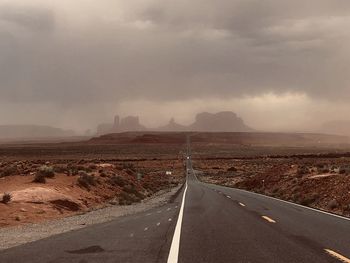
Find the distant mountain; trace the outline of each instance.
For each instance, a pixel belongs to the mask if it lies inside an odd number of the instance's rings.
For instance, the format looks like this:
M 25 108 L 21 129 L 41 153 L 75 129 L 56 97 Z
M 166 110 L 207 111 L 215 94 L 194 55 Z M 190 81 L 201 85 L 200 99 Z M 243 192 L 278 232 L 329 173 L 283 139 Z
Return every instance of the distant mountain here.
M 135 116 L 129 116 L 125 118 L 121 119 L 117 115 L 114 119 L 114 123 L 100 124 L 97 128 L 97 135 L 102 135 L 112 133 L 128 132 L 141 131 L 167 131 L 171 132 L 178 131 L 193 131 L 216 132 L 251 132 L 255 130 L 246 125 L 242 119 L 237 116 L 234 112 L 225 111 L 225 112 L 214 113 L 214 114 L 206 112 L 201 113 L 197 114 L 196 118 L 194 123 L 188 126 L 183 125 L 179 124 L 172 118 L 167 125 L 156 128 L 151 129 L 144 126 L 140 124 L 139 117 Z
M 347 145 L 350 143 L 349 137 L 343 136 L 306 133 L 279 133 L 257 132 L 161 132 L 148 131 L 144 132 L 136 132 L 114 133 L 101 136 L 90 139 L 88 142 L 94 144 L 181 144 L 186 145 L 186 135 L 191 135 L 191 142 L 195 144 L 216 144 L 254 146 L 272 146 L 303 147 L 309 146 L 316 147 L 323 147 L 334 146 L 339 147 Z
M 321 131 L 322 132 L 331 134 L 344 135 L 350 135 L 350 121 L 338 120 L 336 121 L 330 121 L 323 124 L 320 129 Z
M 189 126 L 189 130 L 194 131 L 222 132 L 250 132 L 254 130 L 247 126 L 242 119 L 237 116 L 234 112 L 225 111 L 223 112 L 215 113 L 215 114 L 204 112 L 197 115 L 194 123 Z
M 138 116 L 128 116 L 124 118 L 120 119 L 121 118 L 117 115 L 114 119 L 114 123 L 110 123 L 100 124 L 97 128 L 97 134 L 100 135 L 111 133 L 117 133 L 131 131 L 144 131 L 148 129 L 140 123 L 139 118 Z
M 58 128 L 48 126 L 32 125 L 0 125 L 0 139 L 26 139 L 53 138 L 75 136 L 74 132 L 69 130 L 65 130 Z
M 123 132 L 128 131 L 143 131 L 148 129 L 140 123 L 139 118 L 138 116 L 129 116 L 122 119 L 121 120 L 119 124 L 120 125 L 116 127 L 118 130 Z
M 173 117 L 167 125 L 160 127 L 156 130 L 163 131 L 188 131 L 189 129 L 189 127 L 176 123 L 176 122 Z

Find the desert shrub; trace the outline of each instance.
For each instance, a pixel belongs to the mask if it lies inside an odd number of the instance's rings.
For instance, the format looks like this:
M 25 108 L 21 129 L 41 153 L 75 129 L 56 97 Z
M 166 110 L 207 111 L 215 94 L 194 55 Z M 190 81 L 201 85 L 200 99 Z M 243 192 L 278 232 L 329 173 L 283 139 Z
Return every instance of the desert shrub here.
M 84 171 L 88 173 L 94 172 L 92 171 L 94 170 L 90 168 L 90 166 L 86 167 L 80 167 L 84 169 L 79 169 Z
M 322 163 L 318 163 L 316 166 L 316 167 L 321 169 L 324 168 L 325 165 Z
M 328 167 L 324 166 L 322 167 L 317 167 L 317 173 L 321 174 L 328 173 L 330 172 L 328 171 L 330 171 Z
M 5 177 L 15 175 L 18 173 L 18 169 L 14 166 L 10 166 L 5 168 L 1 171 L 0 176 L 1 177 Z
M 79 170 L 75 169 L 70 169 L 69 171 L 69 175 L 75 176 L 79 174 Z
M 54 169 L 53 167 L 44 165 L 40 167 L 38 172 L 37 174 L 47 178 L 53 178 L 55 174 Z
M 79 177 L 77 181 L 79 186 L 83 187 L 89 190 L 90 190 L 90 186 L 96 186 L 96 181 L 94 176 L 84 173 L 82 173 Z
M 234 167 L 231 167 L 226 170 L 229 172 L 235 172 L 238 170 Z
M 299 201 L 301 198 L 301 194 L 300 193 L 296 193 L 291 196 L 291 200 L 296 203 L 299 203 Z
M 46 176 L 40 173 L 36 173 L 36 174 L 33 180 L 34 183 L 41 183 L 45 184 L 46 182 Z
M 343 166 L 339 168 L 339 174 L 344 174 L 348 175 L 350 172 L 350 168 L 347 166 Z
M 293 178 L 291 182 L 293 184 L 297 184 L 298 183 L 298 179 L 297 178 Z
M 322 173 L 329 173 L 330 172 L 329 168 L 324 168 L 323 170 L 322 168 Z
M 135 169 L 133 164 L 131 163 L 126 162 L 122 163 L 122 165 L 123 169 L 129 169 L 134 171 Z
M 131 169 L 126 169 L 125 172 L 129 175 L 135 176 L 133 175 L 135 175 L 135 171 Z
M 12 198 L 12 195 L 9 193 L 4 193 L 3 197 L 2 198 L 2 203 L 6 204 L 10 202 Z
M 119 198 L 119 205 L 130 205 L 132 204 L 134 200 L 132 196 L 129 194 L 125 192 L 121 192 Z
M 100 173 L 100 177 L 108 177 L 108 174 L 104 173 L 106 172 L 101 172 L 103 173 Z
M 300 204 L 305 206 L 309 206 L 317 201 L 320 197 L 318 193 L 312 193 L 311 195 L 304 197 L 306 196 L 302 197 L 300 196 L 299 202 Z
M 131 205 L 132 203 L 139 202 L 144 198 L 144 195 L 142 193 L 140 196 L 140 193 L 136 191 L 137 192 L 133 192 L 135 193 L 130 192 L 130 189 L 124 188 L 124 191 L 121 192 L 119 198 L 119 204 L 122 205 Z
M 145 197 L 141 192 L 137 190 L 137 188 L 133 185 L 126 185 L 123 187 L 123 191 L 127 193 L 135 195 L 138 199 L 144 199 Z
M 298 176 L 302 176 L 303 175 L 308 174 L 309 170 L 306 166 L 300 166 L 302 167 L 298 167 L 297 174 Z
M 53 169 L 54 173 L 64 173 L 68 171 L 66 170 L 68 170 L 66 165 L 56 165 L 52 167 L 54 168 Z
M 308 206 L 312 204 L 315 200 L 312 198 L 302 198 L 299 200 L 299 204 L 303 205 L 304 206 Z
M 346 205 L 345 206 L 343 209 L 343 211 L 348 212 L 350 212 L 350 204 Z
M 96 170 L 97 169 L 97 165 L 95 164 L 90 164 L 88 167 L 88 169 L 92 171 L 92 170 Z
M 126 184 L 127 183 L 125 179 L 120 176 L 116 175 L 112 177 L 108 180 L 108 183 L 114 186 L 124 187 Z
M 346 174 L 346 169 L 342 168 L 339 170 L 339 174 Z
M 153 192 L 156 190 L 154 190 L 155 188 L 154 183 L 148 182 L 147 181 L 142 184 L 143 188 L 144 188 Z
M 337 208 L 339 204 L 338 203 L 335 199 L 334 199 L 330 201 L 327 206 L 329 210 L 330 209 L 332 210 L 336 208 Z
M 79 165 L 71 164 L 67 166 L 67 168 L 69 171 L 70 175 L 71 175 L 75 176 L 79 174 L 80 171 L 83 171 L 89 173 L 87 172 L 91 172 L 91 168 L 90 170 L 89 168 L 82 165 Z
M 280 188 L 276 187 L 272 189 L 272 193 L 276 194 L 279 190 L 279 189 Z
M 321 196 L 317 193 L 313 193 L 312 196 L 312 200 L 313 198 L 314 202 L 318 200 L 320 197 Z

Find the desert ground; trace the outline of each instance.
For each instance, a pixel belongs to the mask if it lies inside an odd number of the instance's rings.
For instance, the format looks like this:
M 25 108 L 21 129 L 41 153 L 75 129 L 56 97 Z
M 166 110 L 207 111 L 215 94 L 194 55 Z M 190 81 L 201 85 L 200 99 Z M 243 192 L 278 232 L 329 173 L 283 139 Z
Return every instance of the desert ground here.
M 247 190 L 318 209 L 345 216 L 350 216 L 350 155 L 347 153 L 330 153 L 328 154 L 304 154 L 261 156 L 238 158 L 219 157 L 213 158 L 199 158 L 194 160 L 194 168 L 199 171 L 199 180 L 210 183 Z
M 0 146 L 0 213 L 0 227 L 29 224 L 79 214 L 110 205 L 119 206 L 126 206 L 141 202 L 163 190 L 173 188 L 184 183 L 184 157 L 186 153 L 186 133 L 123 133 L 103 136 L 82 142 L 56 143 L 29 143 L 5 144 Z M 343 215 L 350 217 L 350 147 L 335 137 L 283 135 L 275 136 L 257 134 L 229 133 L 190 133 L 192 143 L 191 150 L 194 168 L 200 172 L 199 179 L 205 182 L 240 188 L 276 197 L 282 199 Z M 326 138 L 325 144 L 319 140 Z
M 179 149 L 183 148 L 182 145 L 171 147 L 164 145 L 95 145 L 66 143 L 64 144 L 28 144 L 2 145 L 0 152 L 0 203 L 0 227 L 5 227 L 30 223 L 35 223 L 57 218 L 83 213 L 110 205 L 121 206 L 136 204 L 162 191 L 176 187 L 184 180 L 183 165 L 183 158 Z

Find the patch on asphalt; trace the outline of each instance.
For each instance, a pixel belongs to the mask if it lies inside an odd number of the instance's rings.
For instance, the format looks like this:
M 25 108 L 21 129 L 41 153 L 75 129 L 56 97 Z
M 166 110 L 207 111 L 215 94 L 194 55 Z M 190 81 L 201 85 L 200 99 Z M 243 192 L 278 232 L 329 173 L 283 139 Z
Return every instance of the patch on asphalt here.
M 91 246 L 89 247 L 77 250 L 67 251 L 68 253 L 75 254 L 85 254 L 96 253 L 100 253 L 105 252 L 105 250 L 99 246 Z

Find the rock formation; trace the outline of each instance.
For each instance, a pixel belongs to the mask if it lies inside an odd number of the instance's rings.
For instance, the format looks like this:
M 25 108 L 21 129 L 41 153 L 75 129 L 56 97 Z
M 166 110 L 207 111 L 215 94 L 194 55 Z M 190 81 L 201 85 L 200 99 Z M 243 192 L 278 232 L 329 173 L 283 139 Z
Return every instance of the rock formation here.
M 253 131 L 253 129 L 247 126 L 242 119 L 237 116 L 234 112 L 224 111 L 226 112 L 221 112 L 213 114 L 212 113 L 204 112 L 197 115 L 194 123 L 189 126 L 189 130 L 194 131 L 220 132 L 246 132 Z
M 131 131 L 144 131 L 148 129 L 144 126 L 140 124 L 139 117 L 137 116 L 128 116 L 124 118 L 120 118 L 117 114 L 114 118 L 114 123 L 107 123 L 98 125 L 97 130 L 97 135 L 101 135 L 109 133 L 115 133 Z
M 171 119 L 168 124 L 157 129 L 157 130 L 162 131 L 188 131 L 190 127 L 182 125 L 177 123 L 176 122 L 174 118 L 171 118 Z
M 121 120 L 119 126 L 119 131 L 143 131 L 147 129 L 146 127 L 140 124 L 139 117 L 137 116 L 129 116 L 122 119 Z
M 149 130 L 156 131 L 194 131 L 217 132 L 249 132 L 254 130 L 246 125 L 242 119 L 238 117 L 235 113 L 231 112 L 221 112 L 213 114 L 211 113 L 204 112 L 197 115 L 194 123 L 188 126 L 182 125 L 177 123 L 173 117 L 167 125 L 154 129 L 149 129 L 144 126 L 140 124 L 139 117 L 135 116 L 130 116 L 120 119 L 118 115 L 114 119 L 114 123 L 106 124 L 102 124 L 98 126 L 97 130 L 97 134 L 100 135 L 111 133 L 115 133 L 131 131 L 145 131 Z

